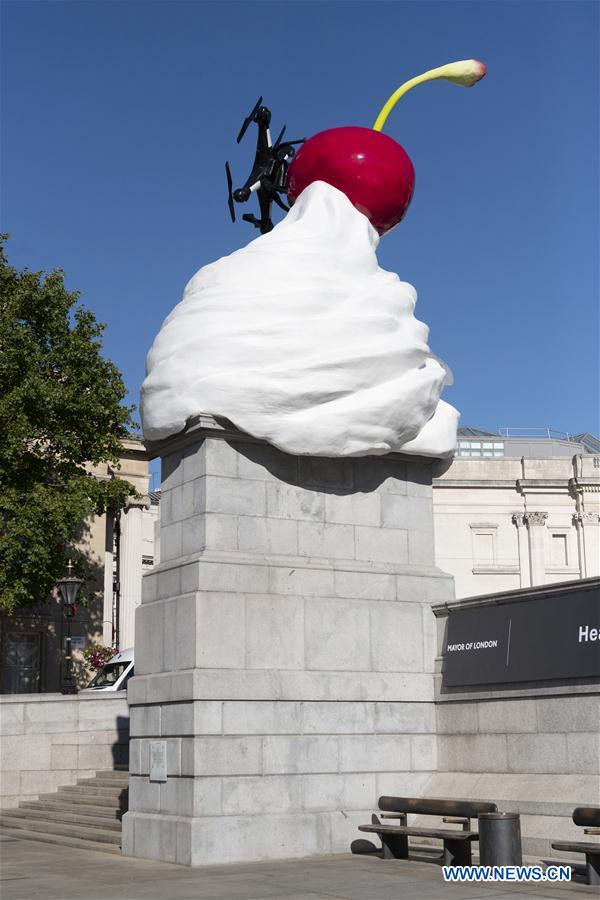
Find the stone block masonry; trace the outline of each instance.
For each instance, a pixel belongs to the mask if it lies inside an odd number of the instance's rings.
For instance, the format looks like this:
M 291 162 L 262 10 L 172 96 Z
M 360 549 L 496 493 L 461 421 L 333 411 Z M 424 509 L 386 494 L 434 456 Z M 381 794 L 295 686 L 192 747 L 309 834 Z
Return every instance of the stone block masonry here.
M 571 693 L 563 696 L 520 694 L 517 690 L 501 699 L 440 700 L 437 705 L 437 772 L 428 783 L 425 791 L 432 796 L 468 797 L 474 799 L 494 799 L 501 809 L 520 813 L 524 853 L 536 857 L 558 856 L 550 847 L 553 840 L 582 840 L 581 833 L 570 819 L 575 806 L 599 805 L 600 799 L 600 692 L 576 694 L 578 687 L 574 686 Z
M 128 760 L 129 715 L 126 698 L 123 692 L 118 695 L 107 693 L 92 695 L 66 696 L 59 694 L 3 695 L 0 707 L 0 807 L 5 808 L 17 807 L 20 801 L 37 799 L 39 794 L 53 791 L 62 785 L 75 784 L 78 778 L 92 777 L 98 769 L 113 769 L 115 764 L 126 764 Z
M 307 855 L 345 850 L 380 793 L 391 790 L 418 793 L 436 767 L 433 676 L 436 637 L 431 603 L 453 599 L 453 581 L 434 565 L 431 489 L 432 460 L 395 456 L 348 459 L 295 458 L 202 416 L 187 432 L 156 447 L 163 460 L 161 565 L 144 578 L 143 598 L 136 620 L 136 676 L 130 681 L 131 732 L 130 807 L 123 821 L 123 853 L 193 865 Z M 151 780 L 152 744 L 166 744 L 167 781 Z

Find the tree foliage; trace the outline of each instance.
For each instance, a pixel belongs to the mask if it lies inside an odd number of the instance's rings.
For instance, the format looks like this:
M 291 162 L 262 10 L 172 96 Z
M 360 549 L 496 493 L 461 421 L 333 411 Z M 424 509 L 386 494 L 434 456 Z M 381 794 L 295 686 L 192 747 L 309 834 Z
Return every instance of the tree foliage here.
M 104 512 L 107 507 L 121 507 L 135 488 L 121 479 L 100 480 L 89 473 L 89 464 L 118 465 L 121 442 L 131 424 L 131 408 L 122 405 L 127 390 L 117 367 L 101 355 L 103 325 L 97 322 L 93 313 L 78 303 L 79 293 L 66 290 L 60 269 L 48 274 L 13 269 L 6 260 L 3 237 L 0 241 L 0 605 L 9 611 L 45 600 L 64 571 L 66 549 L 78 526 L 88 517 Z M 81 575 L 87 575 L 85 561 L 81 557 L 78 562 Z

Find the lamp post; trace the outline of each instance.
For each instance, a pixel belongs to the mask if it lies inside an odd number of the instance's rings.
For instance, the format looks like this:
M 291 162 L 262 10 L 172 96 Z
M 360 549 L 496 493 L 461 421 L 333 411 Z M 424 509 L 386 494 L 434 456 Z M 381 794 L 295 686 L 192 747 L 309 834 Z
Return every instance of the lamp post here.
M 75 683 L 72 665 L 71 619 L 74 614 L 74 606 L 82 581 L 74 573 L 73 562 L 69 559 L 67 565 L 66 575 L 57 582 L 63 603 L 67 626 L 66 635 L 66 647 L 61 694 L 78 694 L 78 689 Z

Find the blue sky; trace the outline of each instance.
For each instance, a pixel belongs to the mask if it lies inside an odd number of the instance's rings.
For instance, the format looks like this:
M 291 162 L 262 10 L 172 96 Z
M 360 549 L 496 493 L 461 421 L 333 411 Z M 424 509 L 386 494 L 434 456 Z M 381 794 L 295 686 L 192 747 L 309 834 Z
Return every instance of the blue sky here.
M 137 402 L 146 353 L 164 317 L 179 300 L 186 281 L 200 266 L 236 249 L 256 235 L 246 223 L 229 223 L 223 163 L 230 159 L 237 184 L 245 180 L 253 155 L 252 134 L 238 148 L 234 141 L 242 120 L 260 93 L 273 111 L 273 129 L 286 122 L 289 136 L 305 136 L 339 125 L 371 125 L 384 100 L 401 82 L 431 67 L 472 56 L 486 61 L 489 76 L 469 91 L 440 81 L 414 90 L 395 108 L 384 130 L 404 146 L 416 167 L 416 193 L 405 220 L 380 243 L 379 262 L 418 288 L 417 316 L 431 327 L 430 346 L 453 367 L 456 384 L 443 395 L 462 412 L 462 423 L 488 428 L 548 425 L 571 432 L 598 431 L 598 5 L 590 0 L 434 2 L 300 2 L 146 2 L 18 2 L 3 0 L 2 229 L 10 232 L 9 259 L 14 265 L 38 269 L 64 268 L 68 284 L 107 326 L 104 351 L 122 370 L 133 402 Z

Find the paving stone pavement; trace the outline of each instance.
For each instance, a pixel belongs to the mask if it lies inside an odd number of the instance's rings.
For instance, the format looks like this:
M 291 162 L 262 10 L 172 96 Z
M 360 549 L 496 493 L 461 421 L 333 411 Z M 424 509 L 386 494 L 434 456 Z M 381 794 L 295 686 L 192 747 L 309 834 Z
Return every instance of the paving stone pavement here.
M 598 888 L 578 884 L 564 885 L 515 885 L 447 884 L 443 882 L 441 868 L 431 863 L 382 860 L 378 858 L 342 854 L 298 860 L 190 868 L 166 863 L 112 856 L 94 851 L 75 849 L 0 834 L 0 896 L 5 900 L 134 900 L 141 897 L 147 900 L 529 900 L 571 900 L 600 896 Z

